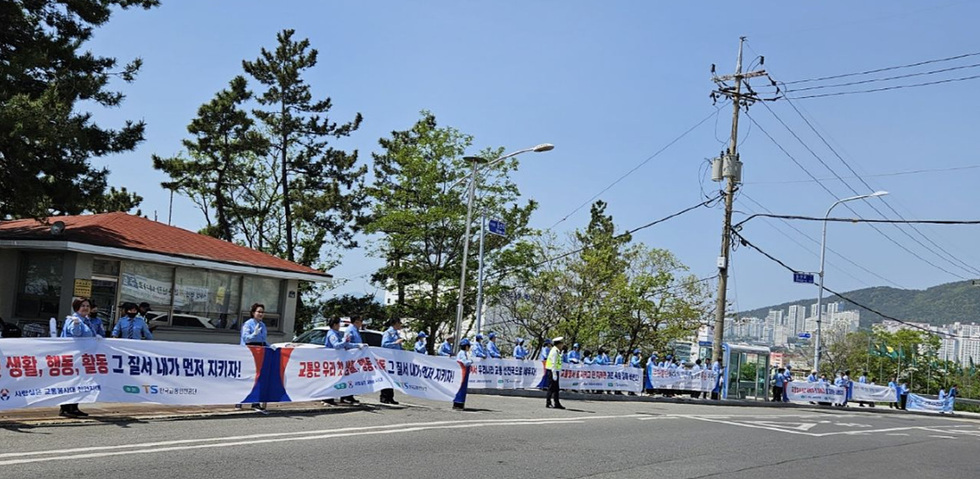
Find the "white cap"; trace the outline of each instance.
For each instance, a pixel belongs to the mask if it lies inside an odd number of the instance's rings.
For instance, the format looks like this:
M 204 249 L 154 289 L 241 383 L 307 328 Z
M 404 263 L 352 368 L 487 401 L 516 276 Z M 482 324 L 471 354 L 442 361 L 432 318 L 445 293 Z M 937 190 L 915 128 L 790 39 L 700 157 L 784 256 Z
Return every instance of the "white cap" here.
M 562 342 L 563 342 L 564 338 L 560 336 L 559 337 L 555 337 L 552 341 L 553 343 Z

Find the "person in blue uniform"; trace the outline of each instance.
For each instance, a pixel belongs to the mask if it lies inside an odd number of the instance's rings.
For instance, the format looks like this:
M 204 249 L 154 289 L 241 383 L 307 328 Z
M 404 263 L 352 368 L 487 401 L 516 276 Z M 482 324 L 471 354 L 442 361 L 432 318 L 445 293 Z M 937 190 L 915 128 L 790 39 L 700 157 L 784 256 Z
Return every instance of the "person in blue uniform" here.
M 580 350 L 579 352 L 580 347 L 579 343 L 574 343 L 571 349 L 567 355 L 567 361 L 571 364 L 581 364 L 581 355 Z
M 633 351 L 633 354 L 630 359 L 630 366 L 634 368 L 642 368 L 641 350 L 638 348 Z
M 346 330 L 343 337 L 343 342 L 346 343 L 345 349 L 363 348 L 367 346 L 363 341 L 359 333 L 360 330 L 363 326 L 363 318 L 358 315 L 353 315 L 350 320 L 350 324 Z M 340 403 L 347 403 L 351 405 L 356 405 L 360 403 L 353 395 L 348 396 L 344 396 L 340 398 Z
M 331 349 L 342 349 L 344 350 L 358 347 L 344 341 L 344 335 L 340 331 L 340 326 L 341 320 L 338 318 L 333 318 L 328 321 L 328 330 L 324 342 L 324 347 Z M 326 405 L 336 406 L 337 404 L 335 398 L 329 398 L 322 401 Z
M 582 362 L 585 365 L 593 365 L 594 363 L 594 357 L 593 359 L 591 350 L 585 350 L 583 355 Z
M 426 348 L 427 344 L 427 334 L 423 331 L 424 332 L 419 332 L 417 336 L 418 338 L 415 344 L 414 349 L 415 352 L 423 355 L 427 354 Z
M 552 347 L 552 343 L 551 339 L 546 339 L 540 355 L 539 360 L 543 361 L 547 360 L 548 355 Z
M 515 338 L 515 345 L 513 354 L 515 359 L 520 360 L 526 360 L 528 353 L 526 349 L 523 344 L 523 338 Z
M 152 340 L 152 335 L 144 318 L 138 316 L 138 308 L 136 304 L 131 302 L 124 302 L 121 308 L 124 314 L 112 329 L 111 336 L 115 338 L 142 340 Z
M 89 325 L 93 332 L 95 337 L 99 337 L 103 338 L 106 337 L 103 321 L 98 317 L 98 309 L 97 305 L 92 301 L 88 318 L 89 318 Z
M 391 321 L 387 330 L 383 333 L 381 347 L 396 350 L 402 350 L 402 344 L 404 340 L 399 333 L 402 327 L 402 323 L 400 319 L 396 318 Z M 395 405 L 399 404 L 394 398 L 394 388 L 383 388 L 380 393 L 380 403 L 385 404 Z
M 73 315 L 66 317 L 60 337 L 69 338 L 87 338 L 96 337 L 89 315 L 91 306 L 91 301 L 87 298 L 75 298 L 72 303 Z M 88 414 L 80 410 L 77 403 L 61 404 L 59 415 L 67 417 L 86 417 Z
M 453 349 L 451 341 L 447 337 L 442 343 L 439 350 L 438 355 L 444 357 L 451 357 L 452 355 Z
M 459 341 L 459 350 L 456 355 L 457 361 L 468 368 L 473 362 L 470 350 L 471 348 L 471 344 L 469 340 L 464 338 Z M 463 410 L 465 406 L 465 403 L 453 401 L 453 410 Z
M 490 332 L 488 335 L 488 341 L 486 349 L 487 357 L 495 359 L 500 359 L 501 357 L 500 351 L 495 341 L 496 337 L 495 332 Z
M 475 340 L 472 344 L 472 356 L 475 358 L 486 359 L 487 357 L 486 349 L 482 343 L 483 339 L 483 335 L 478 333 L 475 337 Z
M 625 359 L 622 353 L 618 351 L 617 350 L 617 354 L 615 356 L 614 365 L 624 365 L 625 363 Z
M 260 303 L 254 303 L 250 309 L 251 317 L 242 326 L 240 333 L 240 344 L 248 346 L 268 346 L 267 339 L 267 328 L 264 322 L 264 305 Z M 252 409 L 262 412 L 264 412 L 266 407 L 266 403 L 252 403 Z

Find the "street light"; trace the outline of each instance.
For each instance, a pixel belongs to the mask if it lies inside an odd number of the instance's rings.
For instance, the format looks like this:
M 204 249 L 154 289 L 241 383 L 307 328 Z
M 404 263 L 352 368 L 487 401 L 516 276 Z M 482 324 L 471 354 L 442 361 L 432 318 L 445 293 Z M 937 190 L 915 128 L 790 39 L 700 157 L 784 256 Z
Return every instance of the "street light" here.
M 466 274 L 471 230 L 472 212 L 477 177 L 480 166 L 490 167 L 506 159 L 528 152 L 543 152 L 553 150 L 555 145 L 544 143 L 533 147 L 520 150 L 504 155 L 489 162 L 481 157 L 463 157 L 472 165 L 468 191 L 467 210 L 464 239 L 464 249 L 462 258 L 461 279 L 459 287 L 457 310 L 454 334 L 454 352 L 458 352 L 461 335 Z
M 888 191 L 878 191 L 868 194 L 855 196 L 837 200 L 827 211 L 823 222 L 819 274 L 819 284 L 816 317 L 816 330 L 814 360 L 813 370 L 819 371 L 819 366 L 821 342 L 822 304 L 822 299 L 824 288 L 824 271 L 826 244 L 827 226 L 827 221 L 831 212 L 837 205 L 851 201 L 887 195 Z

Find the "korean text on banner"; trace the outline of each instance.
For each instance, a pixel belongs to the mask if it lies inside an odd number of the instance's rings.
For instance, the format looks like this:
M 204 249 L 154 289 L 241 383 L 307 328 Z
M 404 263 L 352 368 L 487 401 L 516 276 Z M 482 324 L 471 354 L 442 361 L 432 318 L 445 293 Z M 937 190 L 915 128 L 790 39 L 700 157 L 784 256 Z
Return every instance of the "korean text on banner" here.
M 858 383 L 852 383 L 852 393 L 851 400 L 863 402 L 884 402 L 889 403 L 896 402 L 896 398 L 897 394 L 895 389 L 887 386 Z
M 908 410 L 913 411 L 941 413 L 953 413 L 954 398 L 947 398 L 943 400 L 931 399 L 915 394 L 909 394 L 906 406 Z
M 468 388 L 473 389 L 529 389 L 537 387 L 542 381 L 545 373 L 544 362 L 540 361 L 524 361 L 512 359 L 485 359 L 474 361 L 470 368 Z
M 835 403 L 839 404 L 844 403 L 845 399 L 846 389 L 828 384 L 799 381 L 793 381 L 786 383 L 785 393 L 789 401 L 794 402 L 804 402 Z
M 561 388 L 573 391 L 592 390 L 641 392 L 643 384 L 643 369 L 625 366 L 567 365 L 561 370 L 560 381 Z
M 718 373 L 710 370 L 701 370 L 695 371 L 678 368 L 656 367 L 648 367 L 647 372 L 648 378 L 652 389 L 665 390 L 709 392 L 713 390 L 717 381 Z

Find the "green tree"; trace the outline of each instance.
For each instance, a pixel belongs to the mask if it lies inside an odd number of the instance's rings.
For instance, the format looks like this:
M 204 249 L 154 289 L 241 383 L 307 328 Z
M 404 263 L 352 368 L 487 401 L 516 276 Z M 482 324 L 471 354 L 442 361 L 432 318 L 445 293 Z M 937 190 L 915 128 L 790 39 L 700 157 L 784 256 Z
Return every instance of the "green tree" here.
M 469 166 L 462 157 L 473 138 L 449 127 L 439 127 L 432 113 L 422 111 L 422 118 L 409 130 L 392 132 L 391 137 L 379 140 L 383 152 L 374 155 L 375 184 L 369 189 L 373 204 L 372 214 L 365 227 L 365 233 L 383 235 L 374 245 L 374 254 L 385 259 L 385 265 L 373 276 L 373 280 L 398 291 L 393 314 L 405 318 L 412 329 L 426 332 L 431 336 L 450 332 L 448 325 L 454 323 L 464 241 L 473 241 L 473 237 L 464 239 L 467 189 L 463 187 L 469 174 Z M 536 205 L 533 201 L 523 205 L 516 204 L 519 193 L 517 187 L 506 178 L 506 172 L 518 166 L 512 158 L 486 169 L 481 173 L 476 211 L 484 209 L 508 222 L 509 238 L 518 238 L 525 234 L 528 218 Z M 511 239 L 487 241 L 487 256 L 490 262 Z M 466 293 L 466 315 L 472 313 L 474 281 L 469 277 Z M 470 274 L 475 276 L 476 254 L 467 259 Z M 498 156 L 502 150 L 486 150 L 480 156 L 491 158 Z
M 357 166 L 357 152 L 348 153 L 329 146 L 329 140 L 347 137 L 358 128 L 362 120 L 359 112 L 351 122 L 338 124 L 327 116 L 332 106 L 330 98 L 314 101 L 310 86 L 304 79 L 304 73 L 317 65 L 318 51 L 311 48 L 308 39 L 293 40 L 294 30 L 288 29 L 277 34 L 278 47 L 272 52 L 263 48 L 255 61 L 243 61 L 244 70 L 267 89 L 256 98 L 262 109 L 253 110 L 254 115 L 266 126 L 274 155 L 278 157 L 279 176 L 283 214 L 280 253 L 286 259 L 311 266 L 321 260 L 323 247 L 328 243 L 344 248 L 356 246 L 353 236 L 358 228 L 362 210 L 366 204 L 363 183 L 367 166 Z
M 365 322 L 374 325 L 383 324 L 387 318 L 387 312 L 385 306 L 375 300 L 373 295 L 357 296 L 346 294 L 341 296 L 330 298 L 321 302 L 316 306 L 320 315 L 324 318 L 347 317 L 351 317 L 355 315 L 361 315 L 365 320 Z
M 97 199 L 89 206 L 89 210 L 93 213 L 124 212 L 129 212 L 136 208 L 136 215 L 141 216 L 142 212 L 138 209 L 143 199 L 141 196 L 134 192 L 129 192 L 126 187 L 122 187 L 118 190 L 114 187 L 110 187 L 109 191 L 101 197 Z
M 231 242 L 235 236 L 233 221 L 240 213 L 239 208 L 248 208 L 249 203 L 233 201 L 240 191 L 249 189 L 253 183 L 259 183 L 256 169 L 252 164 L 255 158 L 265 154 L 269 146 L 269 140 L 254 128 L 254 122 L 240 106 L 252 97 L 244 77 L 236 76 L 230 83 L 229 88 L 219 91 L 212 100 L 202 105 L 198 110 L 198 115 L 186 128 L 195 137 L 182 141 L 189 155 L 169 158 L 153 157 L 154 168 L 162 170 L 173 180 L 163 184 L 192 198 L 204 214 L 207 223 L 206 234 Z
M 94 29 L 107 23 L 116 8 L 142 7 L 147 9 L 158 5 L 157 0 L 35 0 L 31 1 L 6 1 L 0 5 L 3 33 L 0 37 L 0 170 L 0 218 L 27 217 L 41 218 L 53 214 L 78 214 L 89 208 L 97 208 L 105 193 L 108 170 L 92 168 L 89 159 L 132 150 L 143 140 L 144 123 L 128 121 L 121 129 L 104 128 L 92 122 L 92 113 L 79 111 L 78 104 L 84 102 L 109 108 L 119 106 L 125 97 L 108 86 L 114 77 L 130 83 L 141 65 L 139 58 L 117 70 L 116 58 L 98 56 L 84 49 L 84 45 L 92 36 Z

